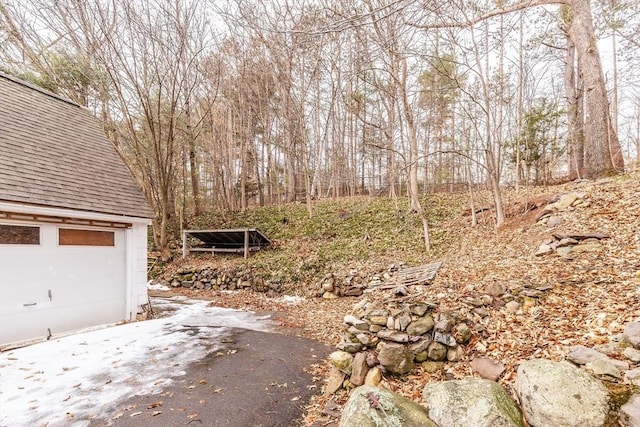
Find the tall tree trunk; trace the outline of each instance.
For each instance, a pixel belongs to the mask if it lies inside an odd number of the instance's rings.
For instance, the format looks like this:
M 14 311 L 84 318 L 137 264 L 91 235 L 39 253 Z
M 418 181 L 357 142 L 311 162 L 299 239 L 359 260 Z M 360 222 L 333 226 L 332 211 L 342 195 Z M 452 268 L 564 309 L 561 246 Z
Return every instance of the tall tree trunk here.
M 575 46 L 571 38 L 567 36 L 566 59 L 564 78 L 565 91 L 567 107 L 568 129 L 567 154 L 568 172 L 568 176 L 571 180 L 583 177 L 584 167 L 584 153 L 583 112 L 581 99 L 582 87 L 577 84 L 576 76 L 581 74 L 576 72 Z
M 624 169 L 624 164 L 620 144 L 616 133 L 611 125 L 610 110 L 600 56 L 597 47 L 590 4 L 588 0 L 572 0 L 571 4 L 574 15 L 568 33 L 575 44 L 579 67 L 582 73 L 585 91 L 585 140 L 584 177 L 591 179 L 608 176 Z

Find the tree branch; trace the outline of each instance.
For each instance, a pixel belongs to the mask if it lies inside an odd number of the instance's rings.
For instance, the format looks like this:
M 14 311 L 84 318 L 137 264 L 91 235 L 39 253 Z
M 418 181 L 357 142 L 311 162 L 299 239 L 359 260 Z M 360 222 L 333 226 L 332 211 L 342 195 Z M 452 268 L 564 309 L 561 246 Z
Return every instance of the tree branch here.
M 424 29 L 455 28 L 462 28 L 471 27 L 483 21 L 494 17 L 519 11 L 530 8 L 545 5 L 558 4 L 569 5 L 571 0 L 528 0 L 507 7 L 494 9 L 487 12 L 481 15 L 467 19 L 463 21 L 458 21 L 446 22 L 435 24 L 420 24 L 408 22 L 406 24 L 417 28 Z

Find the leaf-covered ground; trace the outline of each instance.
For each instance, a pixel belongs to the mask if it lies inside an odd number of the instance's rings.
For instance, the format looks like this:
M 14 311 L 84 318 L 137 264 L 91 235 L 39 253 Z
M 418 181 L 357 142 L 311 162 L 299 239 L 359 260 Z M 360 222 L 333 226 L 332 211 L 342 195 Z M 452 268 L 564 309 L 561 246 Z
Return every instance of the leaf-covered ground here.
M 636 173 L 593 182 L 577 182 L 551 187 L 504 191 L 508 215 L 507 222 L 496 231 L 490 209 L 479 214 L 480 223 L 472 228 L 467 194 L 431 195 L 423 201 L 429 217 L 434 247 L 430 255 L 424 252 L 419 220 L 406 211 L 407 201 L 364 197 L 344 200 L 315 202 L 313 215 L 310 219 L 303 204 L 251 210 L 240 216 L 211 219 L 198 226 L 257 226 L 275 240 L 275 248 L 258 254 L 247 261 L 223 257 L 192 259 L 187 264 L 231 264 L 247 262 L 268 278 L 286 281 L 288 293 L 307 297 L 297 305 L 247 291 L 231 293 L 207 293 L 216 305 L 277 313 L 282 324 L 298 334 L 334 345 L 340 340 L 342 319 L 361 298 L 385 300 L 389 295 L 381 291 L 355 297 L 327 300 L 311 297 L 308 290 L 327 273 L 344 273 L 356 269 L 366 274 L 384 271 L 392 262 L 416 265 L 442 260 L 443 265 L 432 285 L 412 288 L 417 297 L 437 302 L 439 311 L 448 311 L 465 320 L 478 331 L 467 348 L 466 361 L 445 364 L 445 370 L 432 374 L 419 370 L 403 378 L 386 377 L 382 385 L 419 401 L 423 385 L 429 381 L 473 376 L 468 360 L 480 354 L 498 360 L 508 367 L 500 381 L 509 386 L 520 361 L 538 357 L 560 360 L 572 345 L 594 346 L 607 343 L 613 335 L 621 333 L 625 323 L 640 318 L 640 176 Z M 553 233 L 605 233 L 611 236 L 597 249 L 563 257 L 556 254 L 534 257 L 539 245 Z M 487 287 L 498 282 L 518 296 L 520 289 L 542 289 L 540 298 L 528 298 L 521 309 L 513 313 L 498 305 L 485 307 L 489 314 L 484 318 L 473 312 L 469 300 L 487 294 Z M 555 213 L 563 219 L 561 224 L 552 228 L 535 222 L 540 209 L 555 196 L 573 192 L 580 193 L 586 203 Z M 346 391 L 335 396 L 318 396 L 309 407 L 305 423 L 323 420 L 321 412 L 329 398 L 340 404 L 346 400 Z M 489 194 L 476 194 L 476 207 L 491 206 Z M 315 374 L 321 378 L 326 369 L 324 363 L 316 366 Z M 186 267 L 183 261 L 168 267 L 167 271 Z

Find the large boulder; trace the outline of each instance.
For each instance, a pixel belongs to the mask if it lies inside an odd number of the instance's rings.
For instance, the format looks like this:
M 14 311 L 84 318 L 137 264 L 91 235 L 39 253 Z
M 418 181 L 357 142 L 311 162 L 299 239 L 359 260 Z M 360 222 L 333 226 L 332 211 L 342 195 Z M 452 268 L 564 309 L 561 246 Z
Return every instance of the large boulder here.
M 426 408 L 410 400 L 390 391 L 371 386 L 365 385 L 354 389 L 342 412 L 339 427 L 439 427 L 429 419 Z
M 523 427 L 524 425 L 520 411 L 501 384 L 488 380 L 471 378 L 462 380 L 428 383 L 423 390 L 423 399 L 429 409 L 429 417 L 440 427 L 472 426 L 477 427 Z
M 608 392 L 601 382 L 579 368 L 568 362 L 555 362 L 543 359 L 537 359 L 524 362 L 519 366 L 514 387 L 519 397 L 526 421 L 533 427 L 599 427 L 603 426 L 607 417 L 609 399 Z
M 401 344 L 381 342 L 378 348 L 379 350 L 378 357 L 379 363 L 388 371 L 393 374 L 402 375 L 411 371 L 414 367 L 414 355 L 407 347 Z

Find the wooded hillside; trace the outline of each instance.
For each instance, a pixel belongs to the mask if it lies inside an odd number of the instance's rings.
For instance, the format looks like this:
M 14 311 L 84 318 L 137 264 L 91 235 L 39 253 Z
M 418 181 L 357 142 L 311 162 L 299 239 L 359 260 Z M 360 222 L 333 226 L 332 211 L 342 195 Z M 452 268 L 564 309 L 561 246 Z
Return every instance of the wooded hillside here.
M 420 218 L 426 251 L 430 248 L 428 224 L 420 197 L 435 190 L 492 189 L 496 225 L 501 225 L 505 215 L 500 187 L 551 183 L 564 178 L 597 178 L 615 173 L 637 160 L 640 122 L 637 73 L 639 16 L 637 1 L 620 2 L 540 0 L 529 2 L 435 2 L 362 0 L 357 2 L 289 0 L 266 2 L 250 0 L 166 2 L 159 0 L 128 2 L 30 0 L 23 2 L 0 1 L 0 68 L 67 97 L 93 110 L 155 209 L 154 242 L 166 255 L 171 236 L 191 218 L 207 211 L 243 210 L 250 206 L 306 201 L 309 216 L 313 215 L 312 199 L 359 195 L 410 196 L 409 208 Z

